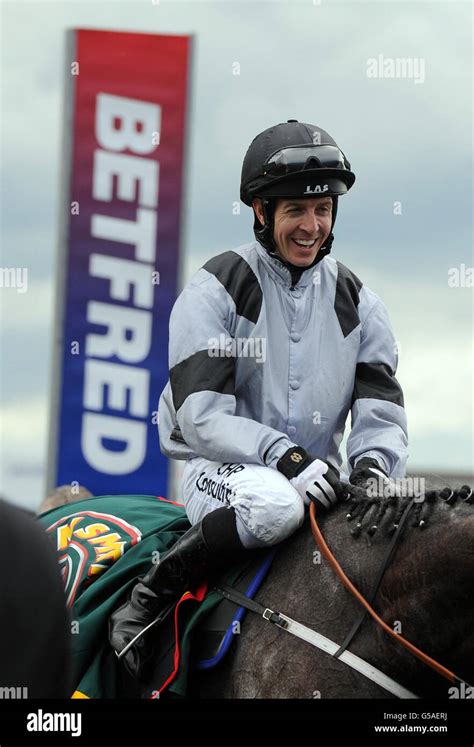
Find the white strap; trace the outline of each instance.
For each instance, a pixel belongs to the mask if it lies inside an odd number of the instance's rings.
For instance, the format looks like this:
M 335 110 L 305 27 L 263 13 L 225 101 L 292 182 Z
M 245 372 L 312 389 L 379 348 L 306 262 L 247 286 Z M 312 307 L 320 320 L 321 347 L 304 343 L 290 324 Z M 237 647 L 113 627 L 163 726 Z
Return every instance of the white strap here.
M 419 698 L 415 694 L 402 686 L 379 670 L 356 655 L 348 651 L 344 651 L 338 658 L 349 666 L 377 684 L 395 696 L 402 699 Z M 333 656 L 340 647 L 335 643 L 329 639 L 313 630 L 281 613 L 277 613 L 286 622 L 286 626 L 278 626 L 319 649 Z

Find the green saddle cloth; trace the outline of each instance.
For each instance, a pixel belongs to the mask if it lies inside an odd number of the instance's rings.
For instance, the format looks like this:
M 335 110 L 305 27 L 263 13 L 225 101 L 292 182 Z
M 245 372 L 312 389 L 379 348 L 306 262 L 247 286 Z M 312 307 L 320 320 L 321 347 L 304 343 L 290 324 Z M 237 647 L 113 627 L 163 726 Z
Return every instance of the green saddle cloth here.
M 53 509 L 39 516 L 38 520 L 47 532 L 56 550 L 63 579 L 71 621 L 74 698 L 116 698 L 121 696 L 121 674 L 118 660 L 108 641 L 108 620 L 113 611 L 125 600 L 130 589 L 149 569 L 190 527 L 184 506 L 160 497 L 140 495 L 94 497 Z M 217 592 L 209 592 L 203 601 L 190 594 L 181 602 L 179 614 L 183 620 L 179 649 L 180 657 L 166 690 L 167 697 L 184 697 L 186 693 L 191 633 L 195 626 L 223 599 Z M 226 573 L 224 582 L 231 584 L 241 571 L 241 562 Z

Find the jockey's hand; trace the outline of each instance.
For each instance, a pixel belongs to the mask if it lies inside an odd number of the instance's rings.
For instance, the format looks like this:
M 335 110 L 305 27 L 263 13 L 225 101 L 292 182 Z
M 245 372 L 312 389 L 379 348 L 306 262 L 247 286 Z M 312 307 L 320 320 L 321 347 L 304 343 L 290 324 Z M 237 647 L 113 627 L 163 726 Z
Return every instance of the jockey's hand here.
M 349 480 L 350 484 L 346 491 L 351 494 L 359 491 L 351 491 L 351 485 L 366 491 L 371 487 L 372 497 L 376 496 L 379 492 L 382 496 L 384 486 L 390 484 L 390 480 L 379 464 L 375 459 L 366 457 L 361 459 L 351 473 Z
M 343 498 L 343 486 L 339 479 L 339 475 L 336 469 L 319 459 L 312 459 L 302 447 L 292 447 L 277 461 L 277 469 L 288 478 L 293 487 L 297 490 L 307 506 L 312 500 L 319 509 L 330 510 Z

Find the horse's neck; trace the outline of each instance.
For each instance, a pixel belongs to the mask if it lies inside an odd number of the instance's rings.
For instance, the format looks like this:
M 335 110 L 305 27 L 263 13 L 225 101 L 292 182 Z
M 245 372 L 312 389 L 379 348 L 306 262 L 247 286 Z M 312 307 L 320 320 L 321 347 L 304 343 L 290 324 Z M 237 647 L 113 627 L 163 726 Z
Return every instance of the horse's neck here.
M 264 591 L 264 601 L 297 620 L 308 625 L 337 643 L 342 643 L 360 612 L 361 606 L 349 593 L 321 553 L 313 538 L 308 520 L 301 529 L 281 546 L 274 562 L 274 569 Z M 392 628 L 432 655 L 442 658 L 447 656 L 449 660 L 446 664 L 457 664 L 460 655 L 449 658 L 451 637 L 440 632 L 439 626 L 446 625 L 453 626 L 453 620 L 440 619 L 441 611 L 436 585 L 441 581 L 436 576 L 436 565 L 433 561 L 436 543 L 444 532 L 441 525 L 423 531 L 418 530 L 401 539 L 395 557 L 387 571 L 374 605 L 375 609 Z M 367 617 L 361 629 L 350 646 L 351 650 L 406 686 L 424 693 L 446 695 L 448 683 L 433 673 Z M 323 534 L 337 559 L 349 577 L 364 595 L 368 593 L 387 549 L 389 537 L 381 533 L 370 542 L 366 535 L 354 540 L 350 535 L 349 528 L 343 517 L 344 510 L 339 510 L 322 522 Z M 448 594 L 449 579 L 443 580 L 443 595 Z M 464 533 L 458 528 L 458 541 L 463 542 Z M 420 592 L 419 578 L 424 578 L 425 584 Z M 457 629 L 459 635 L 464 624 L 459 623 Z
M 263 590 L 262 598 L 266 605 L 274 605 L 276 609 L 298 621 L 309 625 L 323 635 L 338 643 L 342 642 L 360 609 L 359 603 L 343 588 L 342 584 L 322 554 L 311 533 L 309 522 L 307 520 L 301 529 L 281 545 L 274 561 L 272 572 Z M 359 560 L 356 552 L 351 562 L 359 567 Z
M 401 634 L 457 675 L 471 682 L 474 677 L 474 605 L 472 599 L 472 580 L 474 573 L 473 539 L 474 535 L 474 512 L 461 505 L 456 511 L 442 505 L 435 520 L 426 531 L 414 530 L 408 534 L 387 572 L 378 597 L 378 601 L 383 618 L 401 620 Z M 430 670 L 419 664 L 414 673 L 421 687 L 426 686 L 431 694 L 446 695 L 450 685 L 438 675 L 430 676 Z M 387 642 L 383 639 L 382 647 L 387 652 Z

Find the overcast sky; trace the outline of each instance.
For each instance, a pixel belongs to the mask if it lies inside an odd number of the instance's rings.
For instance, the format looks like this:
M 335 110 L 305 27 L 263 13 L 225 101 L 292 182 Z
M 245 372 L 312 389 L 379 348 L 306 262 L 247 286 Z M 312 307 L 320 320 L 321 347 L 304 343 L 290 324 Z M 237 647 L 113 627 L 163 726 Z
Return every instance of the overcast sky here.
M 1 32 L 1 215 L 2 267 L 29 267 L 29 291 L 24 294 L 1 288 L 2 493 L 21 504 L 35 506 L 43 495 L 47 442 L 61 150 L 64 42 L 66 28 L 90 28 L 195 35 L 186 188 L 186 223 L 183 243 L 184 281 L 209 257 L 253 239 L 251 213 L 245 205 L 237 217 L 231 210 L 238 197 L 241 161 L 253 136 L 273 124 L 292 118 L 321 126 L 332 134 L 348 157 L 357 176 L 355 187 L 340 202 L 332 255 L 346 264 L 386 302 L 401 350 L 398 378 L 404 389 L 410 440 L 409 470 L 458 471 L 472 473 L 473 431 L 472 356 L 473 288 L 448 286 L 449 268 L 472 267 L 472 58 L 472 7 L 470 3 L 296 2 L 81 2 L 3 2 Z M 414 72 L 411 78 L 367 77 L 368 59 L 411 58 Z M 394 202 L 401 202 L 402 215 L 394 215 Z M 235 61 L 240 64 L 240 75 L 232 74 Z

